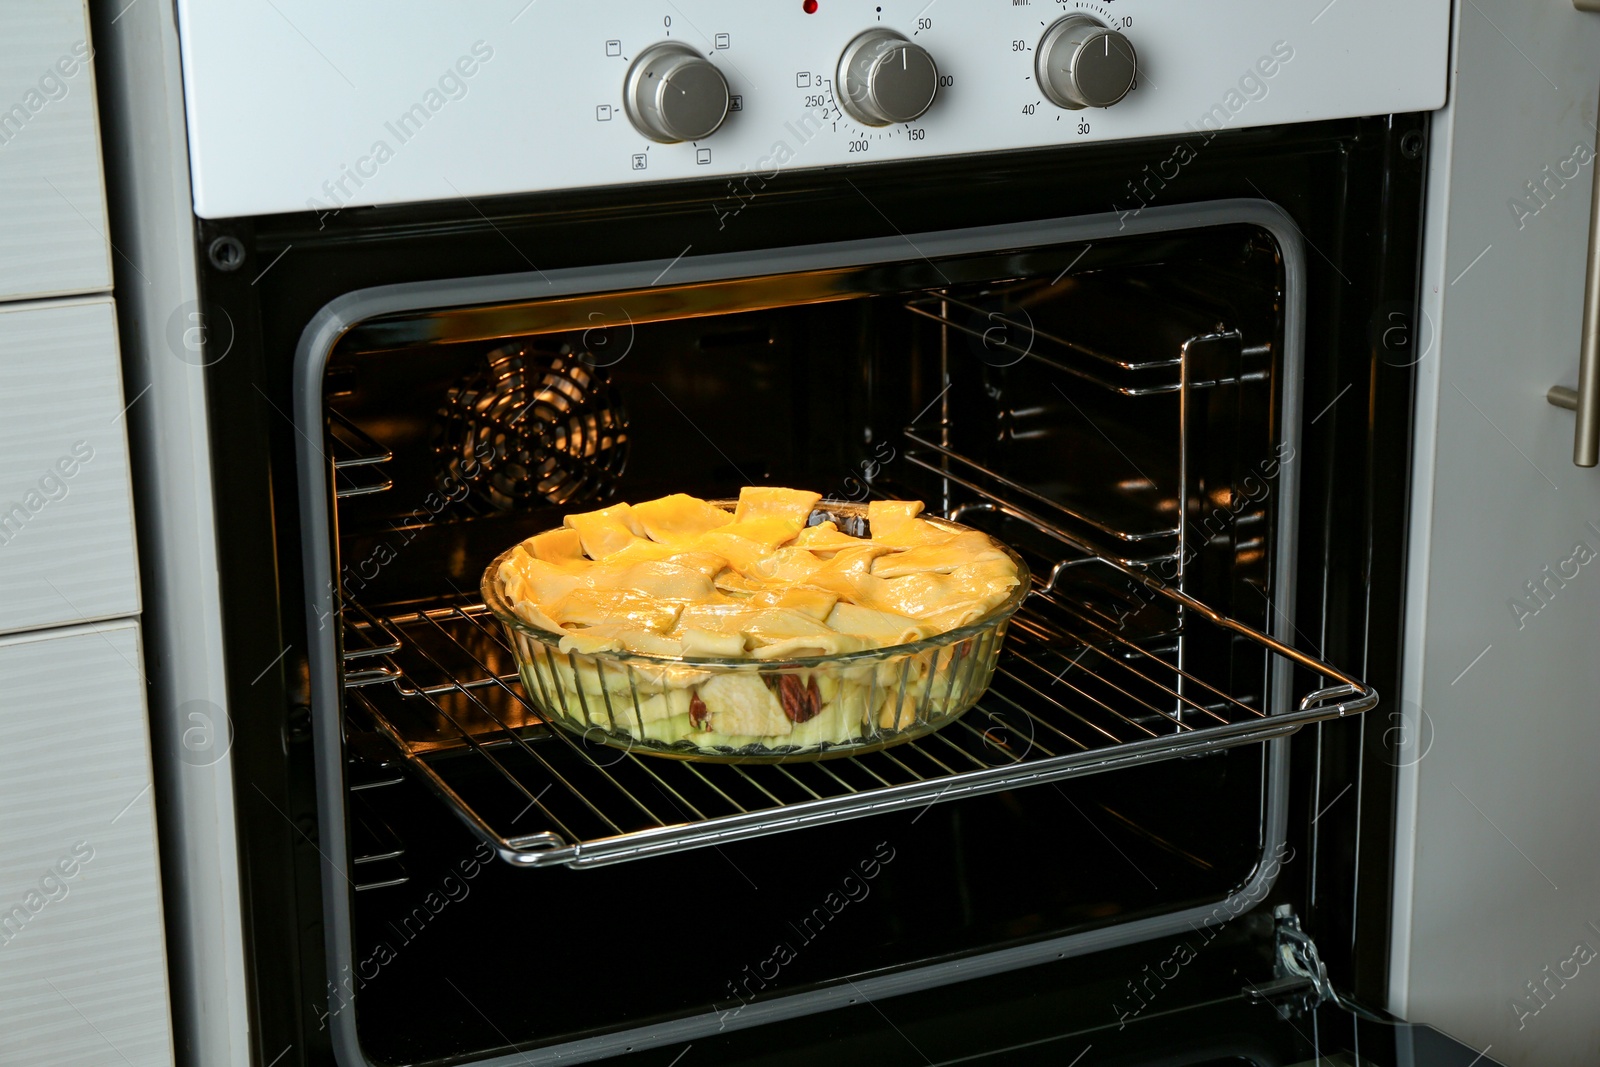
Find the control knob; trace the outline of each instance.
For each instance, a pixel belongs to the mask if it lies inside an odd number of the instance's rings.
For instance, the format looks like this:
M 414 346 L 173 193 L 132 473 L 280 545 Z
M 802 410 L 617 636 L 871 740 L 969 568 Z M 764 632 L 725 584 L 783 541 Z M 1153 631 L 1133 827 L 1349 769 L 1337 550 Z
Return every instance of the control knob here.
M 639 132 L 657 142 L 670 143 L 702 139 L 717 130 L 729 112 L 730 98 L 727 82 L 717 67 L 687 45 L 675 42 L 662 42 L 644 49 L 630 66 L 625 83 L 624 104 L 628 118 Z
M 1076 14 L 1061 19 L 1049 28 L 1039 42 L 1035 63 L 1037 81 L 1047 98 L 1060 107 L 1074 109 L 1109 107 L 1122 99 L 1132 88 L 1137 70 L 1135 50 L 1125 35 L 1086 15 Z
M 897 122 L 911 122 L 925 113 L 932 104 L 938 85 L 938 69 L 927 51 L 891 30 L 874 28 L 857 36 L 842 52 L 837 69 L 835 82 L 840 104 L 853 118 L 869 126 L 887 126 Z

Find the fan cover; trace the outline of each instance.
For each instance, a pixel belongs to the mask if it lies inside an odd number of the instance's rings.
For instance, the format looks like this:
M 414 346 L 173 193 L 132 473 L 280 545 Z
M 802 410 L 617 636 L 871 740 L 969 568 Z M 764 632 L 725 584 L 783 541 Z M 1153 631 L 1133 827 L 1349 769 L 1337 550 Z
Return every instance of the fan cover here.
M 501 512 L 606 499 L 614 494 L 628 454 L 628 422 L 619 394 L 604 370 L 582 360 L 583 353 L 567 343 L 557 345 L 520 342 L 487 352 L 484 365 L 452 386 L 439 413 L 440 423 L 436 448 L 442 461 L 438 483 L 448 493 L 469 485 L 473 499 Z

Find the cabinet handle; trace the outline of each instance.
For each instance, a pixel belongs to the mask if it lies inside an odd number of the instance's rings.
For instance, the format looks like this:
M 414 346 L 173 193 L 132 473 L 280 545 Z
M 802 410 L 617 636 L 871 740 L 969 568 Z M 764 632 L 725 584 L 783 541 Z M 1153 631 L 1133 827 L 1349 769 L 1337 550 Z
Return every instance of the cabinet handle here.
M 1600 460 L 1600 178 L 1592 186 L 1578 381 L 1576 390 L 1556 384 L 1546 392 L 1549 404 L 1576 412 L 1574 438 L 1573 463 L 1579 467 L 1595 467 Z M 1600 12 L 1600 0 L 1573 0 L 1574 7 L 1581 11 Z
M 1576 466 L 1586 468 L 1595 467 L 1600 460 L 1600 179 L 1593 186 L 1580 349 L 1578 383 L 1576 390 L 1560 385 L 1552 386 L 1547 393 L 1548 403 L 1576 412 L 1573 461 Z
M 1578 384 L 1576 390 L 1560 385 L 1551 387 L 1546 394 L 1549 404 L 1576 412 L 1573 461 L 1577 467 L 1595 467 L 1600 460 L 1600 181 L 1595 181 L 1592 194 L 1579 364 Z

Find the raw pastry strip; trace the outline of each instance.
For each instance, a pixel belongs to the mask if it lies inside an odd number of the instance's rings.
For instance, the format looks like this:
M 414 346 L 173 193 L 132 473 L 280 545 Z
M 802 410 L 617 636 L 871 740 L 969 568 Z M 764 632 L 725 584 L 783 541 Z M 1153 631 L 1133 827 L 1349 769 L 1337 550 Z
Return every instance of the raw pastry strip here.
M 803 748 L 862 740 L 884 730 L 898 730 L 963 709 L 992 672 L 995 638 L 818 671 L 714 671 L 688 664 L 636 665 L 591 658 L 591 652 L 630 651 L 664 658 L 695 657 L 780 661 L 910 644 L 974 621 L 1003 601 L 1018 580 L 1013 562 L 987 536 L 975 531 L 952 531 L 923 520 L 919 501 L 873 501 L 868 507 L 870 538 L 850 537 L 831 522 L 805 526 L 821 496 L 800 490 L 747 486 L 733 514 L 684 493 L 567 516 L 564 527 L 531 537 L 503 564 L 499 576 L 518 616 L 539 628 L 561 634 L 558 651 L 524 637 L 524 681 L 547 709 L 571 721 L 653 741 L 725 748 Z

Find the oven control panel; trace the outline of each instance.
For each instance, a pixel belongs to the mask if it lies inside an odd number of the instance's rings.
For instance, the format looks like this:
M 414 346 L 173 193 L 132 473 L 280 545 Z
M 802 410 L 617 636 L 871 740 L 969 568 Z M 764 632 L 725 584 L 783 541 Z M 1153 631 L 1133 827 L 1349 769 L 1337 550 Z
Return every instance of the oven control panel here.
M 177 0 L 196 213 L 213 218 L 580 188 L 727 177 L 730 189 L 749 196 L 784 171 L 1139 138 L 1172 138 L 1152 154 L 1153 176 L 1181 140 L 1191 159 L 1216 132 L 1235 128 L 1438 108 L 1445 99 L 1450 28 L 1450 0 L 937 0 L 620 0 L 582 4 L 560 0 L 502 0 L 445 5 L 364 0 L 239 4 L 229 0 Z

